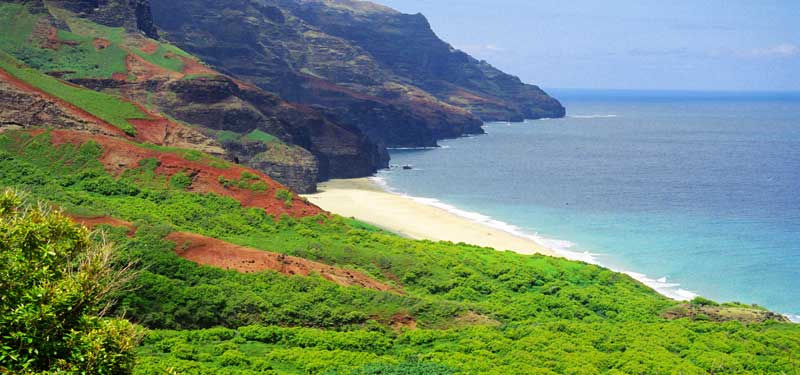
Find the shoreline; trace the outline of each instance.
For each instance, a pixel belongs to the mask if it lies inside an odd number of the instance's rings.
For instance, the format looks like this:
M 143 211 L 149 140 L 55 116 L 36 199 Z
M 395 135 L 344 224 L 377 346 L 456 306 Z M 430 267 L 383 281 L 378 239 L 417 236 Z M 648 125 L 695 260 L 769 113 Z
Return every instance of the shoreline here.
M 568 241 L 550 239 L 524 233 L 514 226 L 475 212 L 465 211 L 431 198 L 415 197 L 392 191 L 379 177 L 363 177 L 363 178 L 331 180 L 319 184 L 318 193 L 302 195 L 312 203 L 327 211 L 346 217 L 352 217 L 393 233 L 412 239 L 459 242 L 492 248 L 498 251 L 506 250 L 526 255 L 538 254 L 586 262 L 628 275 L 666 297 L 678 301 L 688 301 L 699 294 L 678 287 L 679 284 L 671 283 L 664 278 L 654 279 L 636 271 L 623 270 L 600 263 L 593 254 L 568 250 L 573 244 Z M 782 314 L 793 322 L 800 323 L 800 315 Z
M 500 251 L 508 250 L 527 255 L 538 254 L 553 256 L 563 256 L 557 252 L 531 239 L 480 223 L 458 215 L 440 207 L 423 203 L 412 197 L 391 192 L 383 188 L 375 181 L 369 178 L 358 178 L 328 181 L 319 184 L 319 191 L 314 194 L 302 195 L 309 201 L 325 210 L 346 217 L 353 217 L 404 237 L 423 240 L 461 242 L 486 247 L 490 247 Z

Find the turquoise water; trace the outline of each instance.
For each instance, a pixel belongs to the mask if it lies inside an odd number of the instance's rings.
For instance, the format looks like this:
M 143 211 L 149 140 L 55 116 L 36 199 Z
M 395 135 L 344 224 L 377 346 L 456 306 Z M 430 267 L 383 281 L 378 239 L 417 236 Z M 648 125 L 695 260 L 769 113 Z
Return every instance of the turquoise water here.
M 486 124 L 487 135 L 443 141 L 439 149 L 391 151 L 392 165 L 413 165 L 412 171 L 393 168 L 377 174 L 392 190 L 406 194 L 505 229 L 528 234 L 571 257 L 591 261 L 634 275 L 666 295 L 684 300 L 698 294 L 720 301 L 756 303 L 789 315 L 800 316 L 800 95 L 774 95 L 555 91 L 568 109 L 568 117 L 512 124 L 496 123 Z

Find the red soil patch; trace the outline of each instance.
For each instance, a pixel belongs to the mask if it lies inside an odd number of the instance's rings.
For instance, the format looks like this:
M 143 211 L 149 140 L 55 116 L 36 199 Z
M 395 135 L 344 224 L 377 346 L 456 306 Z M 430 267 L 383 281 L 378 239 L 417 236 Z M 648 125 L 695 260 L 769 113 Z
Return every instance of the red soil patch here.
M 108 134 L 127 139 L 134 139 L 141 142 L 146 142 L 161 145 L 169 145 L 168 141 L 169 135 L 176 133 L 185 126 L 171 121 L 152 113 L 135 101 L 126 100 L 136 106 L 144 113 L 148 115 L 151 119 L 132 119 L 127 121 L 136 129 L 137 133 L 135 137 L 132 137 L 120 129 L 113 125 L 86 111 L 81 108 L 43 91 L 30 84 L 19 79 L 2 69 L 0 69 L 0 79 L 23 91 L 35 93 L 51 101 L 55 102 L 60 106 L 75 116 L 81 119 L 97 126 L 104 134 Z M 84 87 L 65 81 L 61 82 L 76 87 L 82 88 Z M 173 74 L 179 74 L 172 71 Z
M 154 54 L 158 49 L 159 45 L 153 41 L 147 40 L 145 41 L 144 41 L 139 49 L 143 52 L 150 55 Z
M 116 227 L 123 227 L 128 229 L 127 235 L 131 238 L 136 232 L 136 228 L 132 223 L 122 220 L 107 216 L 93 217 L 83 217 L 71 215 L 66 214 L 73 222 L 86 226 L 88 228 L 92 229 L 99 225 L 108 225 Z
M 114 72 L 116 73 L 112 73 L 112 79 L 118 81 L 127 81 L 128 77 L 128 75 L 124 73 Z
M 99 38 L 95 38 L 93 41 L 93 46 L 96 50 L 100 50 L 108 48 L 111 44 L 111 42 L 105 39 Z
M 160 77 L 166 77 L 172 79 L 178 79 L 182 77 L 182 74 L 167 69 L 154 64 L 146 60 L 140 56 L 134 53 L 129 53 L 126 57 L 126 67 L 128 71 L 135 76 L 137 81 L 145 81 Z
M 58 39 L 58 30 L 47 22 L 42 20 L 40 20 L 35 27 L 32 33 L 32 36 L 39 41 L 40 48 L 56 50 L 60 49 L 62 45 L 75 46 L 79 45 L 80 43 L 76 41 L 63 41 Z
M 413 317 L 407 313 L 396 313 L 392 318 L 388 324 L 397 331 L 400 331 L 404 329 L 411 330 L 417 330 L 417 323 L 414 317 Z
M 55 102 L 75 116 L 95 125 L 102 129 L 104 133 L 126 138 L 131 137 L 115 126 L 70 103 L 49 94 L 17 78 L 0 68 L 0 79 L 7 82 L 18 89 L 29 92 L 35 93 L 51 101 Z
M 188 75 L 204 74 L 213 75 L 220 75 L 216 70 L 211 69 L 197 61 L 193 59 L 182 56 L 178 56 L 184 64 L 183 74 Z
M 177 243 L 176 253 L 183 258 L 201 264 L 248 273 L 269 270 L 273 270 L 286 275 L 296 275 L 307 276 L 313 273 L 319 273 L 323 278 L 344 286 L 358 286 L 380 291 L 400 292 L 400 291 L 356 271 L 347 270 L 316 262 L 296 257 L 239 246 L 212 238 L 190 233 L 174 232 L 165 238 Z
M 113 137 L 56 129 L 51 132 L 54 145 L 58 145 L 67 143 L 79 145 L 91 140 L 100 144 L 103 148 L 104 152 L 100 160 L 111 174 L 118 175 L 129 169 L 138 168 L 141 159 L 154 158 L 159 160 L 160 164 L 155 172 L 167 176 L 182 172 L 192 177 L 192 183 L 188 190 L 201 193 L 212 193 L 233 198 L 238 201 L 245 207 L 263 208 L 268 214 L 278 217 L 284 214 L 294 217 L 314 216 L 323 212 L 320 208 L 293 195 L 291 206 L 287 207 L 283 201 L 275 198 L 275 192 L 280 189 L 288 189 L 261 172 L 235 164 L 228 164 L 226 168 L 213 167 L 202 161 L 188 161 L 176 153 L 155 150 L 139 146 L 134 143 Z M 235 187 L 225 188 L 219 181 L 220 176 L 230 180 L 239 180 L 244 172 L 255 174 L 269 189 L 259 192 Z

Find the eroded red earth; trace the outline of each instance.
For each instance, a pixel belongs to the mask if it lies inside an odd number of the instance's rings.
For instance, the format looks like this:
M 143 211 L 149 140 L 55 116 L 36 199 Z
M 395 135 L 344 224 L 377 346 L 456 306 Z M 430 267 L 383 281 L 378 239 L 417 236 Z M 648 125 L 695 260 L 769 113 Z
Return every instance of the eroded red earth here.
M 173 232 L 165 238 L 176 243 L 176 252 L 183 258 L 197 263 L 246 273 L 273 270 L 286 275 L 294 275 L 307 276 L 316 273 L 328 280 L 344 286 L 358 286 L 375 290 L 401 293 L 400 290 L 369 277 L 357 271 L 343 269 L 301 258 L 236 245 L 212 238 L 190 233 L 178 232 Z
M 93 229 L 99 225 L 107 225 L 115 227 L 125 227 L 128 231 L 127 233 L 130 238 L 136 233 L 136 227 L 130 222 L 107 216 L 88 217 L 66 214 L 73 222 L 86 226 L 88 228 Z
M 140 146 L 132 142 L 112 137 L 57 129 L 51 131 L 53 143 L 57 145 L 68 143 L 78 145 L 91 141 L 99 143 L 104 151 L 100 159 L 108 171 L 117 176 L 126 170 L 139 167 L 139 161 L 150 158 L 156 158 L 160 164 L 155 171 L 158 174 L 169 176 L 182 172 L 191 177 L 193 181 L 187 190 L 202 193 L 214 193 L 232 198 L 240 202 L 245 207 L 263 208 L 268 213 L 276 217 L 285 214 L 294 217 L 312 216 L 323 212 L 320 208 L 294 195 L 290 205 L 274 197 L 278 189 L 288 189 L 261 172 L 232 163 L 216 166 L 209 165 L 208 160 L 188 161 L 178 153 L 157 150 Z M 225 187 L 219 182 L 220 175 L 228 180 L 239 180 L 244 172 L 254 174 L 269 187 L 266 191 L 256 191 L 235 187 Z

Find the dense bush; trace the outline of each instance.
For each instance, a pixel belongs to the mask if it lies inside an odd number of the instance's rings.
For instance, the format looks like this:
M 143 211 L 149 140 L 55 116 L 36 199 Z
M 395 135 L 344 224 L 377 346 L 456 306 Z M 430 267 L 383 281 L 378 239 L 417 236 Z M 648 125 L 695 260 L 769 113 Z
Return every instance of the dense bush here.
M 23 202 L 22 196 L 7 189 L 0 196 L 0 341 L 0 372 L 74 372 L 116 374 L 129 372 L 133 364 L 133 352 L 138 342 L 138 332 L 127 320 L 99 318 L 105 307 L 104 298 L 128 279 L 127 271 L 112 269 L 111 264 L 114 254 L 111 246 L 93 244 L 85 228 L 78 227 L 59 213 L 45 207 Z

